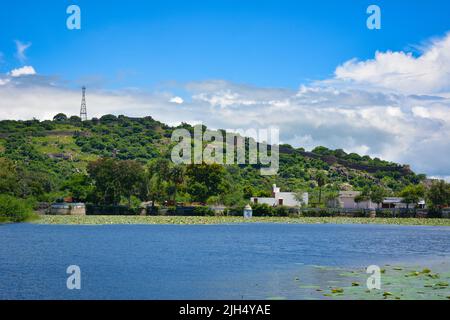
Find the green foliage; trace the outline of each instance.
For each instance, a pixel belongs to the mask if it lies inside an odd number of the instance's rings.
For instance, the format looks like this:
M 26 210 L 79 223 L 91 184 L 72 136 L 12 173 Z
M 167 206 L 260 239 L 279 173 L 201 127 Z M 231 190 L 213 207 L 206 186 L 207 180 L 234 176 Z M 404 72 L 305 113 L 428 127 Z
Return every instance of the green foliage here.
M 7 221 L 16 222 L 20 222 L 25 221 L 33 217 L 33 213 L 32 206 L 29 202 L 22 199 L 18 199 L 14 197 L 7 195 L 0 195 L 0 220 Z
M 416 205 L 417 203 L 425 197 L 426 191 L 424 186 L 422 185 L 410 185 L 406 187 L 400 192 L 400 197 L 404 198 L 403 199 L 403 202 L 407 204 L 408 206 L 412 204 Z
M 53 121 L 58 122 L 65 122 L 69 119 L 67 117 L 64 113 L 60 113 L 58 114 L 53 117 Z
M 253 204 L 252 206 L 253 212 L 253 216 L 257 217 L 266 216 L 273 216 L 273 208 L 266 204 Z
M 69 177 L 69 179 L 62 185 L 62 190 L 67 192 L 75 201 L 80 202 L 86 202 L 90 199 L 92 195 L 95 190 L 93 182 L 88 175 L 77 173 Z
M 370 194 L 370 200 L 374 203 L 378 204 L 378 205 L 382 203 L 387 194 L 387 193 L 386 189 L 381 186 L 375 186 L 371 189 Z
M 283 206 L 277 206 L 272 209 L 272 216 L 279 217 L 288 217 L 289 215 L 289 209 L 287 207 Z
M 140 164 L 133 160 L 121 161 L 111 158 L 102 158 L 88 164 L 88 172 L 91 178 L 95 183 L 95 196 L 98 202 L 102 204 L 108 204 L 119 205 L 122 196 L 126 197 L 129 201 L 130 206 L 131 196 L 136 195 L 141 195 L 144 188 L 144 169 Z
M 194 208 L 194 215 L 197 216 L 213 216 L 215 215 L 213 210 L 206 206 L 199 206 Z
M 187 202 L 191 201 L 205 203 L 211 196 L 217 203 L 238 207 L 243 206 L 251 196 L 271 197 L 271 185 L 275 183 L 285 191 L 309 191 L 313 203 L 322 208 L 330 193 L 338 191 L 340 185 L 347 184 L 358 191 L 378 185 L 390 192 L 400 192 L 405 186 L 417 184 L 426 177 L 403 170 L 401 166 L 375 158 L 346 153 L 341 149 L 333 150 L 321 146 L 308 153 L 302 148 L 294 148 L 288 145 L 281 145 L 285 151 L 280 153 L 280 175 L 271 177 L 261 176 L 259 166 L 251 165 L 209 166 L 205 165 L 175 166 L 169 160 L 172 143 L 170 139 L 173 128 L 156 121 L 152 117 L 134 118 L 123 116 L 105 115 L 100 118 L 82 122 L 78 116 L 57 114 L 52 121 L 29 120 L 25 121 L 0 121 L 0 193 L 20 198 L 33 198 L 39 201 L 53 201 L 57 198 L 71 196 L 79 201 L 106 204 L 128 203 L 132 207 L 132 202 L 152 200 L 161 204 L 168 201 L 173 205 L 176 201 Z M 70 160 L 53 157 L 49 154 L 73 155 Z M 184 123 L 180 127 L 192 132 L 194 127 Z M 377 166 L 377 171 L 365 172 L 366 166 Z M 442 206 L 447 201 L 433 199 Z M 113 158 L 112 162 L 101 159 Z M 98 168 L 98 161 L 104 163 Z M 339 165 L 332 164 L 337 159 Z
M 450 204 L 450 184 L 445 182 L 446 181 L 440 181 L 433 183 L 428 192 L 427 195 L 428 198 L 434 208 L 439 208 L 448 207 Z
M 171 175 L 170 161 L 166 159 L 155 159 L 150 162 L 147 167 L 147 187 L 148 197 L 153 201 L 153 208 L 155 205 L 156 200 L 161 203 L 165 201 L 168 197 L 169 190 L 168 188 Z M 176 193 L 176 190 L 173 192 Z
M 223 182 L 225 175 L 225 171 L 222 165 L 214 164 L 210 165 L 204 164 L 199 165 L 188 165 L 186 172 L 186 175 L 188 179 L 187 184 L 187 191 L 192 197 L 194 201 L 205 203 L 208 198 L 212 196 L 216 196 L 222 193 L 224 187 Z

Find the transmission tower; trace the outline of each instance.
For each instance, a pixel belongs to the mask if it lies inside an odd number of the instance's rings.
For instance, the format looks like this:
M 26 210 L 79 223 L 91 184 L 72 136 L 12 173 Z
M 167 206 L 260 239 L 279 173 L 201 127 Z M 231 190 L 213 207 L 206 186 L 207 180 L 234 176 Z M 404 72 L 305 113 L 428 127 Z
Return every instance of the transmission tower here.
M 81 121 L 86 121 L 87 119 L 87 115 L 86 98 L 85 94 L 86 92 L 86 87 L 83 86 L 82 89 L 82 100 L 81 104 L 80 115 Z

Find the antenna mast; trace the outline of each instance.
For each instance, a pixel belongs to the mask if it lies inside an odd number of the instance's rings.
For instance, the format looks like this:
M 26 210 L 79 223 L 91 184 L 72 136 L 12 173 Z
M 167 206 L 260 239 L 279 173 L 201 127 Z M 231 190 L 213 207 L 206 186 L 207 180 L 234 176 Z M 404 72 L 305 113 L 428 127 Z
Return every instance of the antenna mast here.
M 87 119 L 87 114 L 86 99 L 85 95 L 86 91 L 86 87 L 84 85 L 82 88 L 82 100 L 81 104 L 80 115 L 81 121 L 86 121 Z

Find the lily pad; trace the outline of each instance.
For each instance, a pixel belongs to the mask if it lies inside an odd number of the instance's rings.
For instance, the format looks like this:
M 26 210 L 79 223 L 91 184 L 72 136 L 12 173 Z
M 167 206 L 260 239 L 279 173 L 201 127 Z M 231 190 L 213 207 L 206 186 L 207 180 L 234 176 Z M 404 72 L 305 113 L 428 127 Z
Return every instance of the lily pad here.
M 435 287 L 442 288 L 447 287 L 450 285 L 446 282 L 441 282 L 437 283 L 433 286 Z
M 333 288 L 332 287 L 331 292 L 335 294 L 338 293 L 343 293 L 344 291 L 344 289 L 340 288 Z

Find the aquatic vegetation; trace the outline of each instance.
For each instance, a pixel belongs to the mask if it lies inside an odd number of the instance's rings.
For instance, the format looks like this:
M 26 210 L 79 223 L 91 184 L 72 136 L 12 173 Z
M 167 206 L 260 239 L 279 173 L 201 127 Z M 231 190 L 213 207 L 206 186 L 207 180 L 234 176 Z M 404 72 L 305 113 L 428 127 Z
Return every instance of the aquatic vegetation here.
M 375 218 L 371 219 L 363 218 L 333 217 L 299 217 L 295 218 L 289 217 L 254 217 L 249 220 L 242 217 L 224 216 L 106 216 L 53 216 L 45 215 L 40 217 L 35 223 L 42 224 L 82 225 L 100 225 L 123 224 L 172 224 L 181 225 L 196 224 L 200 225 L 219 224 L 252 223 L 273 223 L 296 224 L 381 224 L 414 225 L 445 226 L 450 226 L 450 219 L 424 219 L 406 218 L 402 219 L 386 218 Z
M 414 271 L 412 272 L 411 272 L 405 275 L 405 277 L 418 276 L 422 273 L 415 271 Z
M 415 270 L 411 267 L 389 266 L 385 266 L 385 272 L 382 277 L 382 290 L 373 289 L 369 291 L 364 284 L 367 279 L 367 275 L 363 269 L 359 270 L 345 270 L 338 268 L 332 268 L 328 267 L 322 269 L 314 268 L 323 273 L 323 278 L 330 278 L 326 281 L 329 286 L 331 292 L 322 294 L 323 289 L 315 289 L 315 295 L 321 294 L 323 298 L 339 299 L 372 300 L 392 300 L 430 299 L 435 300 L 449 299 L 449 294 L 448 290 L 450 277 L 450 273 L 446 272 L 440 274 L 432 272 L 430 268 L 422 268 L 420 272 Z M 441 277 L 441 281 L 436 282 L 429 275 Z M 309 286 L 302 286 L 303 289 Z M 339 277 L 336 280 L 335 276 Z
M 433 286 L 436 288 L 445 288 L 449 286 L 450 285 L 446 282 L 440 282 L 438 283 L 437 283 Z
M 340 288 L 332 288 L 331 291 L 333 293 L 344 293 L 344 289 Z

